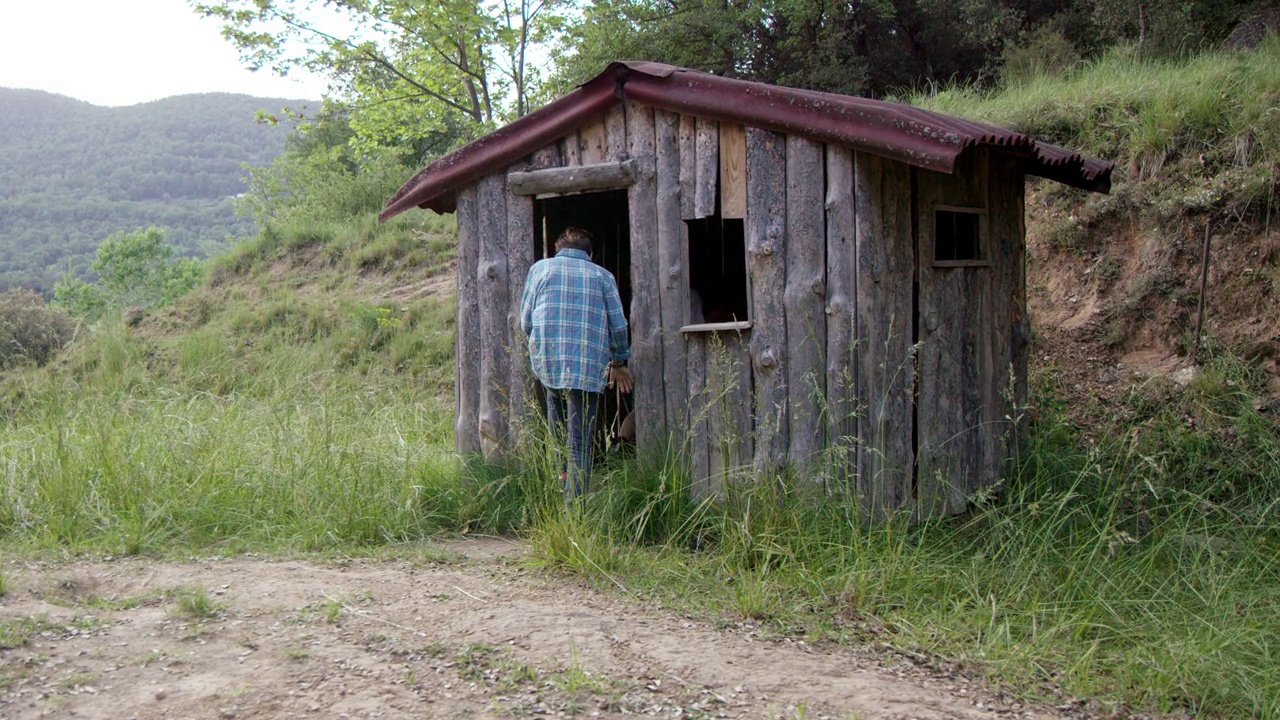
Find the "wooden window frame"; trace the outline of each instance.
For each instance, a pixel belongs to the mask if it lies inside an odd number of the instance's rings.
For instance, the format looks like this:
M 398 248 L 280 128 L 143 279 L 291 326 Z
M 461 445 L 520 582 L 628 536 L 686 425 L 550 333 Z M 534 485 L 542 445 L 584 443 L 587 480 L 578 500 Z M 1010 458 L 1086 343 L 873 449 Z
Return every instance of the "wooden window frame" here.
M 931 266 L 937 268 L 993 267 L 989 252 L 989 227 L 988 212 L 986 208 L 979 207 L 937 204 L 930 207 L 930 234 L 929 241 Z M 937 216 L 939 212 L 963 213 L 978 216 L 978 235 L 977 242 L 978 258 L 965 260 L 937 260 L 937 243 L 938 237 Z

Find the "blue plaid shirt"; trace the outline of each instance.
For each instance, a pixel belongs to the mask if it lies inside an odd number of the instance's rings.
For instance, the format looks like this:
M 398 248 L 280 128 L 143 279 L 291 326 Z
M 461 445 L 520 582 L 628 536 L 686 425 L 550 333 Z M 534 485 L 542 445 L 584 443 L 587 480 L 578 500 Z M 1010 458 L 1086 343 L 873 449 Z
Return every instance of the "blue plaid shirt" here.
M 546 387 L 556 389 L 573 389 L 600 393 L 605 388 L 607 366 L 610 360 L 621 361 L 629 359 L 628 329 L 615 279 L 610 272 L 592 262 L 585 251 L 564 248 L 555 257 L 537 261 L 530 270 L 522 298 L 521 326 L 528 338 L 528 346 L 533 372 Z

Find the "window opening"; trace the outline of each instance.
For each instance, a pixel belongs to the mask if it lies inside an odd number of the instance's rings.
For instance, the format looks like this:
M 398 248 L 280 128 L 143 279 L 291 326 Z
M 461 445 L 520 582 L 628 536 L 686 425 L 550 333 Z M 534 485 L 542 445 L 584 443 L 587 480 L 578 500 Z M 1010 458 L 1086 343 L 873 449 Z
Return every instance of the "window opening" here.
M 743 219 L 724 219 L 717 215 L 706 218 L 686 221 L 688 242 L 690 305 L 686 326 L 740 324 L 750 321 L 745 246 L 745 227 Z
M 956 209 L 936 209 L 934 221 L 934 260 L 935 264 L 964 263 L 970 264 L 983 261 L 981 228 L 983 213 L 979 211 Z

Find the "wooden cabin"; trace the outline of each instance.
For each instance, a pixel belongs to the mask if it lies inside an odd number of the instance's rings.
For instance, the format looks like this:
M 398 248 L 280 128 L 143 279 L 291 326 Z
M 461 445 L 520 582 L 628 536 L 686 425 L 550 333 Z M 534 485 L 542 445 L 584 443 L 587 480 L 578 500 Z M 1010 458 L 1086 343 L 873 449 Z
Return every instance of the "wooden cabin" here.
M 654 63 L 620 62 L 558 100 L 428 165 L 388 201 L 382 220 L 416 206 L 457 215 L 458 238 L 456 446 L 459 452 L 501 456 L 540 416 L 518 312 L 526 274 L 567 224 L 585 227 L 597 238 L 594 259 L 615 274 L 630 319 L 638 452 L 672 452 L 688 461 L 697 493 L 713 492 L 742 471 L 788 471 L 796 478 L 849 484 L 876 517 L 908 506 L 920 515 L 961 512 L 972 494 L 999 481 L 1015 440 L 1015 404 L 1025 400 L 1028 332 L 1024 267 L 1024 176 L 1028 174 L 1107 193 L 1112 165 L 1044 144 L 1026 135 L 897 104 L 746 82 Z

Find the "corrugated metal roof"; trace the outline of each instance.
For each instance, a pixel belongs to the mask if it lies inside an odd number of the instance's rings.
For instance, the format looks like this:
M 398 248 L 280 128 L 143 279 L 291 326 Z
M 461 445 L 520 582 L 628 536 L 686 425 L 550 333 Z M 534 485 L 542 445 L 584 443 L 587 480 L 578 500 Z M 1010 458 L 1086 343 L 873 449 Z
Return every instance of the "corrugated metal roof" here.
M 379 217 L 382 221 L 416 206 L 443 212 L 453 211 L 456 190 L 514 162 L 600 116 L 624 98 L 674 112 L 805 136 L 937 171 L 953 173 L 957 157 L 968 148 L 987 147 L 1018 158 L 1025 172 L 1091 191 L 1109 193 L 1113 162 L 1087 157 L 1037 140 L 1026 134 L 895 103 L 737 80 L 652 62 L 614 62 L 599 75 L 559 99 L 439 159 L 415 174 L 387 203 Z

